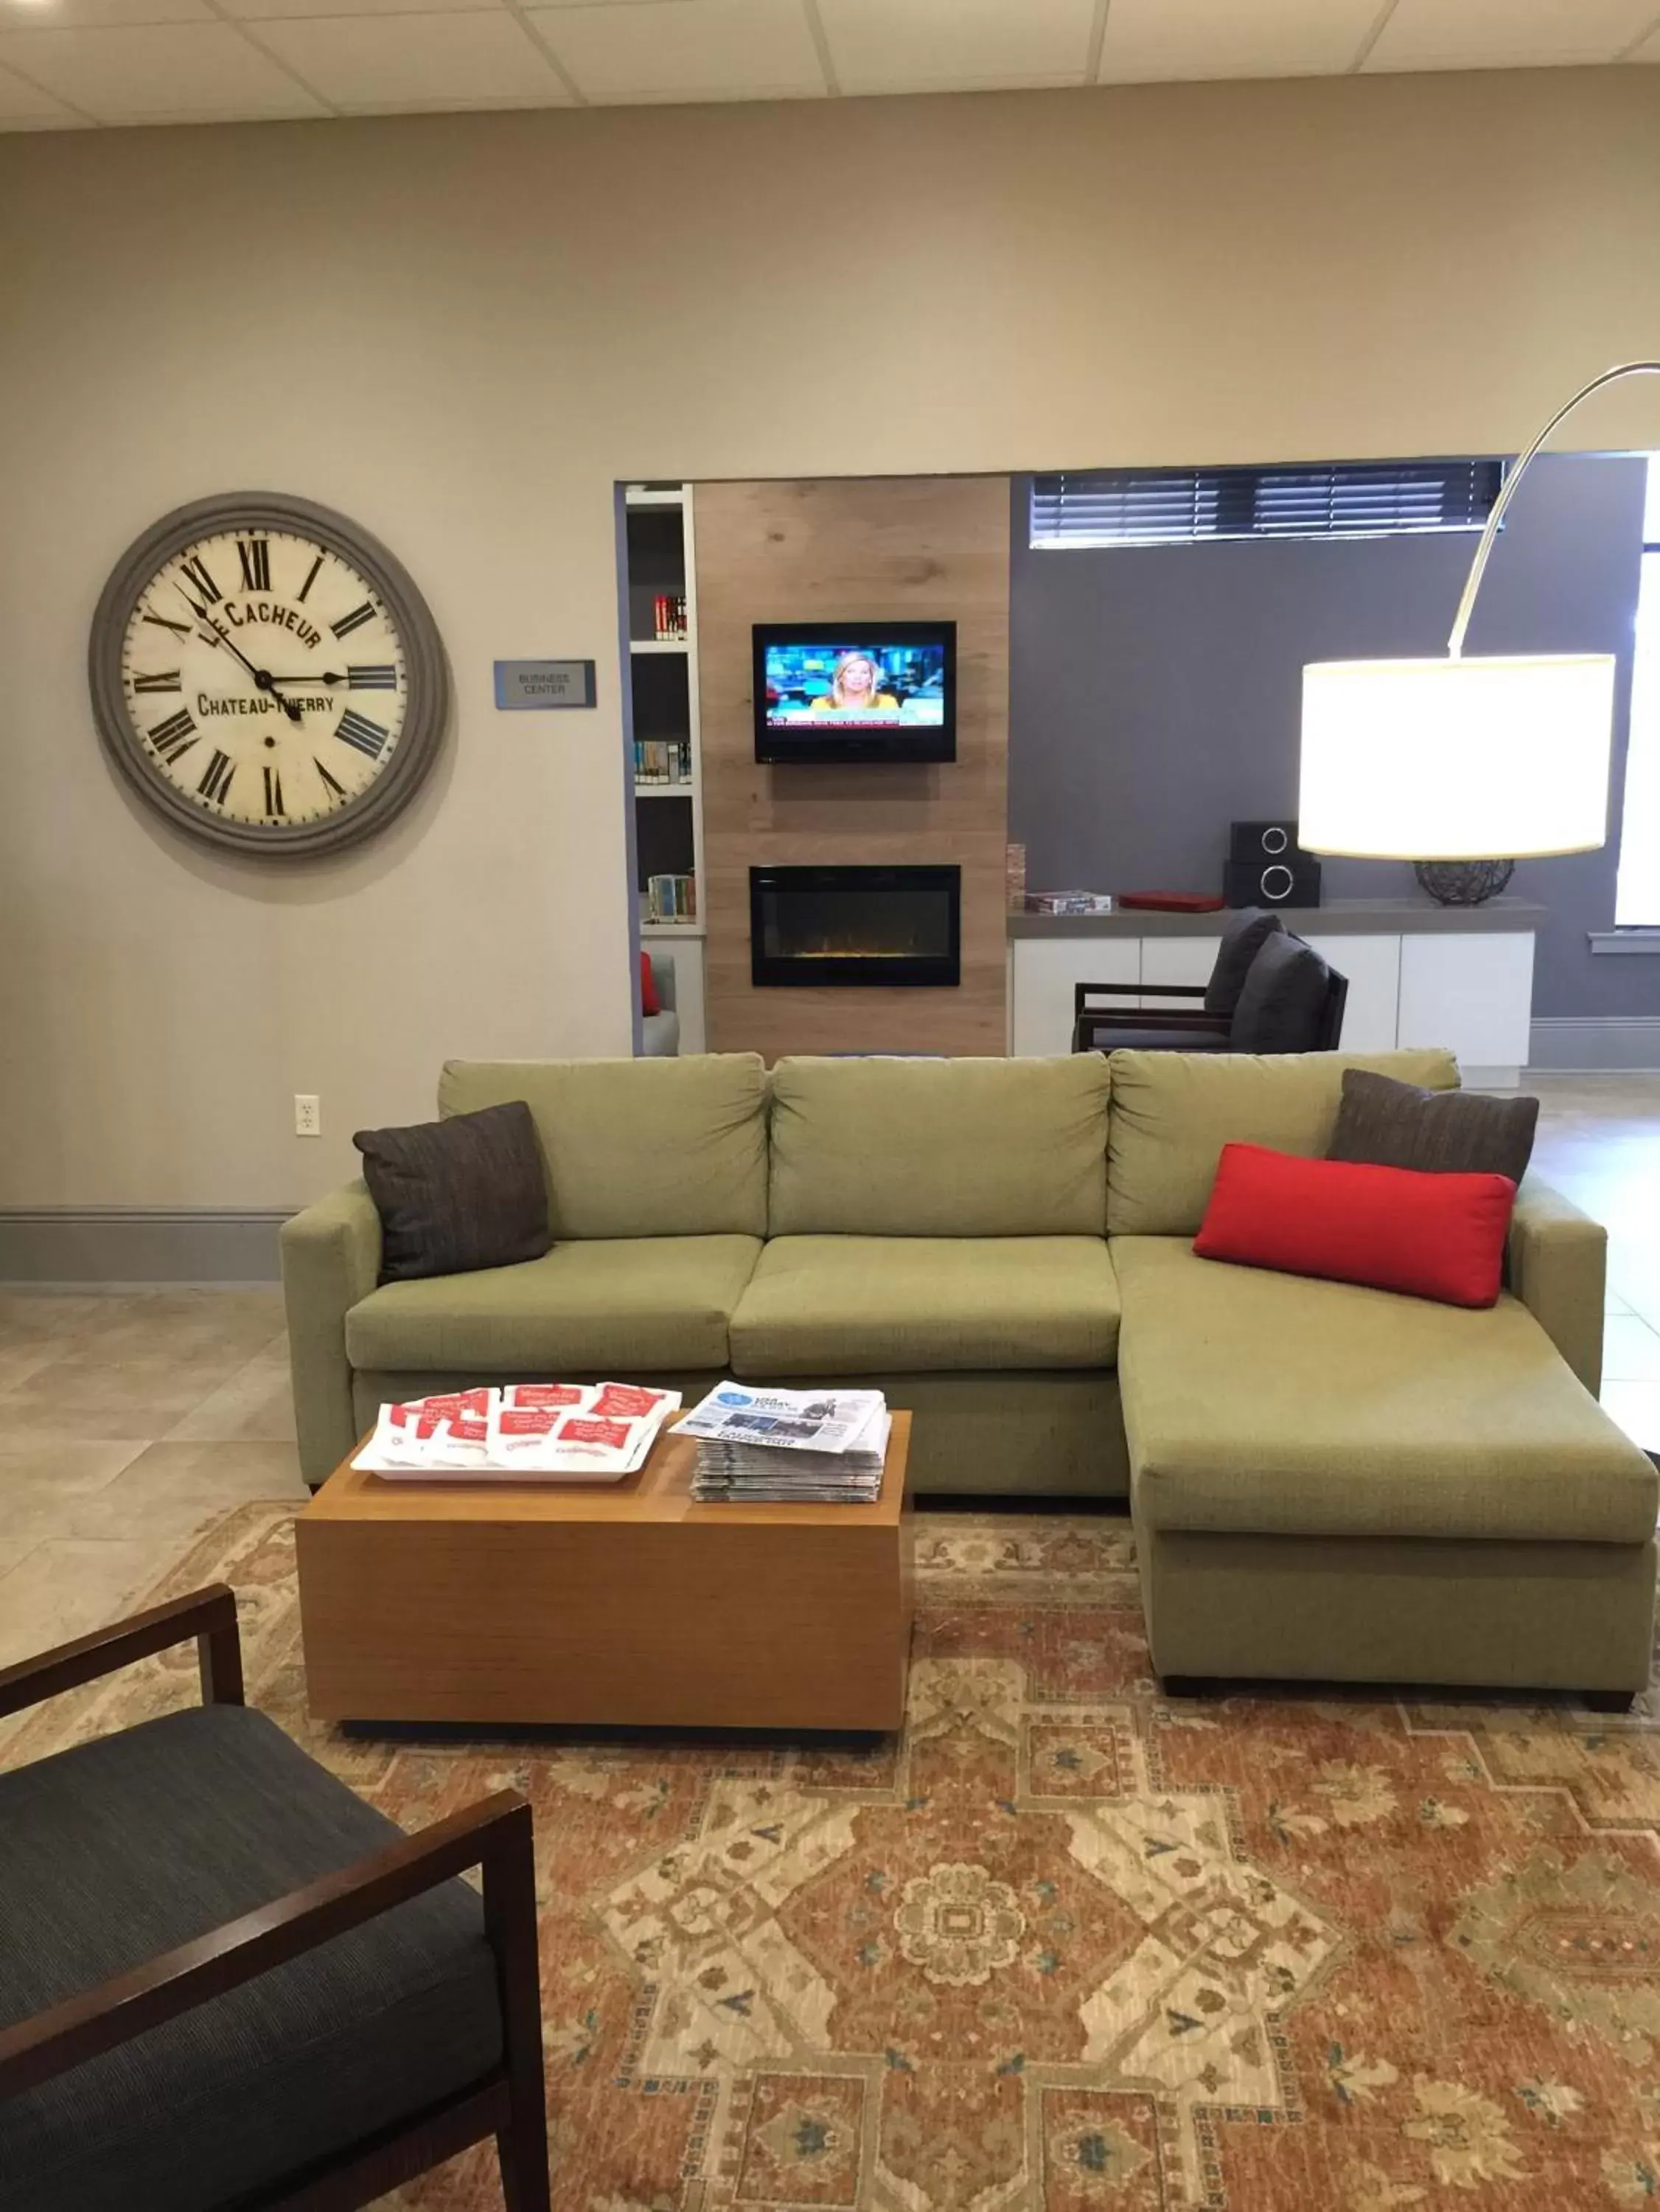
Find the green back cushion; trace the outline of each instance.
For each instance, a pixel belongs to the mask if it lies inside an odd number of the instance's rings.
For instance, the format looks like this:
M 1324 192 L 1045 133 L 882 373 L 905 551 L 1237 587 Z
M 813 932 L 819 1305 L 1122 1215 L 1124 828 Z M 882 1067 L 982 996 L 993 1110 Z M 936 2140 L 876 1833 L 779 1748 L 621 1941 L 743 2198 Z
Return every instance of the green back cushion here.
M 1096 1054 L 1055 1059 L 785 1058 L 772 1073 L 770 1233 L 959 1237 L 1102 1235 L 1106 1218 L 1106 1063 Z
M 439 1111 L 445 1117 L 517 1098 L 529 1103 L 548 1166 L 550 1225 L 554 1240 L 734 1233 L 765 1235 L 766 1211 L 766 1078 L 759 1054 L 721 1054 L 682 1058 L 508 1062 L 449 1061 L 439 1081 Z
M 1324 1155 L 1337 1120 L 1344 1069 L 1369 1068 L 1430 1091 L 1454 1090 L 1459 1083 L 1456 1060 L 1442 1049 L 1377 1053 L 1251 1055 L 1126 1050 L 1112 1054 L 1107 1217 L 1111 1234 L 1192 1236 L 1201 1225 L 1222 1145 L 1237 1140 L 1310 1157 Z

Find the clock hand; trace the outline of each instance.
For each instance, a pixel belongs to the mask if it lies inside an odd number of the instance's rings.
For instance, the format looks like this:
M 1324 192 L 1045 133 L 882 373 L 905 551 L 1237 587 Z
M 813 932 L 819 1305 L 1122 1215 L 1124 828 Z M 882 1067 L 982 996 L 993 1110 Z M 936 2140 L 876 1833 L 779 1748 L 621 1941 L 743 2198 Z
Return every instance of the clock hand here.
M 273 685 L 301 684 L 306 685 L 324 684 L 331 686 L 347 682 L 348 678 L 338 672 L 325 672 L 301 676 L 270 676 L 269 681 Z
M 182 586 L 175 582 L 175 587 L 214 641 L 227 648 L 254 678 L 257 689 L 273 697 L 288 719 L 296 723 L 303 722 L 303 710 L 294 702 L 283 698 L 275 690 L 273 680 L 268 672 L 256 666 L 213 618 Z

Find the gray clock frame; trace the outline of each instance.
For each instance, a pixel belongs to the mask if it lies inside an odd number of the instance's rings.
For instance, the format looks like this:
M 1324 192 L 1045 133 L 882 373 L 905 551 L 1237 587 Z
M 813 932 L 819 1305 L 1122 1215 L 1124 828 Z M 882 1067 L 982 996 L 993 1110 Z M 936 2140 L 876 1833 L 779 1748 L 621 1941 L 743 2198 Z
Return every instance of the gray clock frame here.
M 94 612 L 88 646 L 88 678 L 94 716 L 105 750 L 129 786 L 170 823 L 218 850 L 270 856 L 310 856 L 339 851 L 380 831 L 409 803 L 435 763 L 450 711 L 449 672 L 438 628 L 423 597 L 403 566 L 371 534 L 334 510 L 301 498 L 269 491 L 218 495 L 184 505 L 163 517 L 130 546 L 111 573 Z M 135 605 L 160 568 L 197 540 L 227 530 L 298 532 L 355 567 L 380 600 L 399 635 L 404 656 L 406 690 L 404 720 L 391 763 L 360 797 L 321 823 L 264 825 L 226 821 L 194 805 L 162 774 L 128 706 L 121 669 L 126 635 Z

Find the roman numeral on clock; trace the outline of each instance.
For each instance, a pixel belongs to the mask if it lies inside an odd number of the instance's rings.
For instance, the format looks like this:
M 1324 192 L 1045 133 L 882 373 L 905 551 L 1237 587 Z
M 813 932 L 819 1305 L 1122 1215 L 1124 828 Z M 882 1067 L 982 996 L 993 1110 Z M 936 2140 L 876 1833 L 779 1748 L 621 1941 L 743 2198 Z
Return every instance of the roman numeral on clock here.
M 298 601 L 302 604 L 306 601 L 322 564 L 324 556 L 319 552 L 313 561 L 306 578 L 296 596 Z
M 179 670 L 175 669 L 153 673 L 134 675 L 131 689 L 136 695 L 178 692 L 182 689 Z
M 396 690 L 397 683 L 397 672 L 395 665 L 351 665 L 348 670 L 348 684 L 351 690 Z
M 179 637 L 189 637 L 191 634 L 191 626 L 187 623 L 172 621 L 151 612 L 146 611 L 142 619 L 147 623 L 161 628 Z
M 270 587 L 270 550 L 268 540 L 238 540 L 237 548 L 241 573 L 242 588 L 247 592 L 268 592 Z
M 199 556 L 191 556 L 183 560 L 181 566 L 185 577 L 209 605 L 219 602 L 222 596 L 212 576 Z
M 279 772 L 275 766 L 268 763 L 264 765 L 264 810 L 267 817 L 282 817 L 286 814 Z
M 320 760 L 313 757 L 314 763 L 321 780 L 327 789 L 337 798 L 343 799 L 348 796 L 346 787 L 336 779 Z
M 332 632 L 337 640 L 342 640 L 373 619 L 376 611 L 372 604 L 366 601 L 330 625 Z
M 197 787 L 198 793 L 206 799 L 222 805 L 226 802 L 235 771 L 230 757 L 221 750 L 215 749 Z
M 170 764 L 197 741 L 197 726 L 188 709 L 181 708 L 148 732 L 149 741 L 162 759 Z
M 342 716 L 336 733 L 342 740 L 372 759 L 378 759 L 391 736 L 388 729 L 349 708 Z

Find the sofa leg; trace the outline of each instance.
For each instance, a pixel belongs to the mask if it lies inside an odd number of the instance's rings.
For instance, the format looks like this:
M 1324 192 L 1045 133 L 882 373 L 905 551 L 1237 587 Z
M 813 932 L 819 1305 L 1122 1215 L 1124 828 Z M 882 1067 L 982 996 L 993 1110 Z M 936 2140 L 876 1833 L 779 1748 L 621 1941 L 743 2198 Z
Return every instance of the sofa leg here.
M 1600 1691 L 1588 1691 L 1581 1693 L 1582 1702 L 1592 1711 L 1613 1714 L 1628 1713 L 1633 1709 L 1635 1693 L 1631 1692 Z

